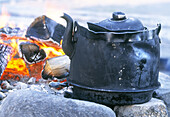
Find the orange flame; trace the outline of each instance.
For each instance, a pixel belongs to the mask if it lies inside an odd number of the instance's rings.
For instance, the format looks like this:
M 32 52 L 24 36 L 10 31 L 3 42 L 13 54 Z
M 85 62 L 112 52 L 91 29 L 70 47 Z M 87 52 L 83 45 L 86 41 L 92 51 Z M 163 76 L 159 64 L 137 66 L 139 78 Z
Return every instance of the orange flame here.
M 11 37 L 6 36 L 8 35 L 2 34 L 1 33 L 0 40 L 3 40 L 3 42 L 0 42 L 1 43 L 6 44 L 11 47 L 12 47 L 12 57 L 9 61 L 6 68 L 3 73 L 0 80 L 2 80 L 14 78 L 17 76 L 20 77 L 25 77 L 23 76 L 29 77 L 33 77 L 37 78 L 37 80 L 41 78 L 41 71 L 43 70 L 43 66 L 46 60 L 53 57 L 64 55 L 64 53 L 62 49 L 59 45 L 54 43 L 51 41 L 47 41 L 43 42 L 35 39 L 31 40 L 23 37 L 19 37 L 15 36 Z M 25 62 L 23 58 L 22 59 L 20 54 L 19 56 L 20 49 L 19 48 L 19 44 L 23 42 L 28 42 L 33 43 L 37 45 L 46 52 L 46 59 L 40 62 L 32 64 L 31 65 Z M 15 57 L 17 54 L 18 58 Z
M 7 66 L 2 75 L 0 79 L 0 80 L 13 79 L 19 79 L 26 76 L 27 77 L 35 77 L 37 80 L 41 78 L 41 71 L 43 70 L 43 66 L 46 60 L 53 57 L 60 56 L 65 54 L 60 46 L 60 45 L 57 44 L 51 41 L 44 41 L 44 42 L 37 39 L 30 39 L 22 37 L 12 36 L 12 37 L 5 34 L 0 34 L 0 43 L 5 44 L 12 48 L 12 52 L 9 56 L 8 58 L 8 62 Z M 44 50 L 46 54 L 46 56 L 45 60 L 43 60 L 37 63 L 31 64 L 26 63 L 22 57 L 22 54 L 20 53 L 20 49 L 19 47 L 20 43 L 24 43 L 22 42 L 26 43 L 28 42 L 33 43 L 39 46 L 39 48 Z M 4 5 L 1 10 L 0 19 L 0 28 L 2 28 L 6 26 L 13 28 L 15 27 L 14 22 L 13 24 L 10 20 L 9 22 L 10 16 L 10 15 L 8 12 L 8 11 Z M 49 11 L 48 14 L 50 15 Z M 24 26 L 20 27 L 21 28 Z M 21 23 L 20 25 L 22 25 Z

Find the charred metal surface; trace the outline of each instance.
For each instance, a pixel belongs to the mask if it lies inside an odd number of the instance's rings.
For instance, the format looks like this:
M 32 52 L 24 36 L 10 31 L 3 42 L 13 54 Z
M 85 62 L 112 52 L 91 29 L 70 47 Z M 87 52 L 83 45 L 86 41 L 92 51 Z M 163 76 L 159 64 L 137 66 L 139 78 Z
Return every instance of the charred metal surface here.
M 115 92 L 99 91 L 91 90 L 87 89 L 74 86 L 73 91 L 73 96 L 72 98 L 84 100 L 92 101 L 97 103 L 104 104 L 108 106 L 121 105 L 127 105 L 143 103 L 148 102 L 152 97 L 153 90 L 142 91 L 136 92 L 119 92 L 113 91 Z
M 70 44 L 74 43 L 74 48 L 71 54 L 67 55 L 71 56 L 70 75 L 67 81 L 74 86 L 73 94 L 75 98 L 83 99 L 105 104 L 117 105 L 128 104 L 141 103 L 149 101 L 154 90 L 160 86 L 160 84 L 158 81 L 159 65 L 160 57 L 160 39 L 158 35 L 162 25 L 158 25 L 156 29 L 150 30 L 144 27 L 139 20 L 132 21 L 134 20 L 125 19 L 121 14 L 120 18 L 122 18 L 118 21 L 104 20 L 105 23 L 94 24 L 95 27 L 91 27 L 91 30 L 86 29 L 75 22 L 75 27 L 73 32 L 74 36 Z M 125 22 L 125 27 L 121 28 L 115 26 L 120 23 L 124 24 Z M 69 40 L 73 37 L 68 36 L 64 36 L 63 41 Z M 109 27 L 110 22 L 115 23 L 114 26 Z M 66 32 L 72 30 L 68 27 L 66 27 Z M 65 49 L 69 49 L 70 46 L 63 49 L 65 52 Z M 96 98 L 97 94 L 101 99 Z M 118 29 L 122 29 L 119 32 Z M 99 29 L 100 27 L 101 31 Z
M 136 18 L 126 18 L 126 15 L 124 13 L 120 12 L 115 12 L 112 14 L 112 18 L 111 19 L 107 19 L 102 21 L 98 23 L 92 23 L 88 22 L 88 25 L 89 29 L 97 32 L 122 32 L 133 31 L 144 30 L 145 28 L 141 22 L 141 21 Z
M 74 43 L 72 41 L 73 25 L 73 21 L 71 17 L 69 15 L 65 14 L 61 17 L 61 18 L 65 19 L 67 22 L 67 29 L 69 30 L 65 30 L 64 34 L 64 38 L 68 38 L 66 39 L 64 39 L 62 43 L 62 46 L 63 50 L 66 54 L 67 55 L 71 58 L 72 56 L 73 51 L 74 47 Z
M 116 34 L 112 34 L 113 38 L 108 39 L 107 35 L 103 34 L 95 34 L 80 26 L 77 26 L 77 31 L 74 36 L 77 41 L 74 55 L 71 61 L 71 66 L 69 82 L 93 88 L 101 89 L 105 89 L 109 90 L 116 89 L 121 91 L 125 88 L 131 90 L 134 88 L 139 89 L 143 88 L 145 89 L 149 88 L 153 86 L 159 86 L 158 79 L 157 81 L 158 76 L 159 60 L 159 37 L 151 31 L 148 31 L 143 37 L 146 36 L 146 37 L 150 35 L 150 33 L 153 34 L 152 39 L 142 38 L 142 33 L 137 34 L 134 37 L 135 40 L 137 36 L 141 36 L 139 41 L 127 42 L 122 42 L 125 40 L 133 40 L 132 34 L 121 34 L 123 35 Z M 120 37 L 121 42 L 111 42 L 114 41 L 115 37 Z

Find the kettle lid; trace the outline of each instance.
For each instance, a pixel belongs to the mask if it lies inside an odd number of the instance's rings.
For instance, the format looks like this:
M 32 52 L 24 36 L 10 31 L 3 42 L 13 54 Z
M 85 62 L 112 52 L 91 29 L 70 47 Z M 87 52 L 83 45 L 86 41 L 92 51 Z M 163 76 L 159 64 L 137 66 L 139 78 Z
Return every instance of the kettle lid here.
M 97 32 L 119 32 L 134 31 L 144 30 L 145 28 L 141 22 L 141 21 L 136 18 L 127 18 L 125 14 L 126 13 L 119 12 L 115 12 L 112 14 L 112 18 L 111 19 L 107 19 L 102 21 L 98 23 L 93 23 L 87 22 L 88 26 L 89 29 Z

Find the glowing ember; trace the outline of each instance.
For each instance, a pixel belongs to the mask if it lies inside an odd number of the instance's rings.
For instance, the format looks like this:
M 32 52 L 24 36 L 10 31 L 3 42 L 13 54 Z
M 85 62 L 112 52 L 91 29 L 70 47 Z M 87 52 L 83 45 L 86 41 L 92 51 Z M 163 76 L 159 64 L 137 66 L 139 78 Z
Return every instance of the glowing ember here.
M 44 50 L 46 52 L 47 58 L 47 59 L 52 58 L 58 56 L 65 55 L 65 54 L 61 47 L 60 46 L 59 44 L 58 46 L 58 44 L 51 41 L 45 41 L 42 43 L 41 41 L 34 39 L 36 40 L 32 40 L 33 42 L 34 43 L 38 45 L 42 45 L 39 47 Z M 61 41 L 60 45 L 61 43 L 62 45 L 62 39 Z
M 29 72 L 26 66 L 26 64 L 23 59 L 19 58 L 15 59 L 17 58 L 12 58 L 8 63 L 6 68 L 1 77 L 1 80 L 12 79 L 18 80 L 24 76 L 29 76 Z M 15 78 L 17 77 L 18 79 Z

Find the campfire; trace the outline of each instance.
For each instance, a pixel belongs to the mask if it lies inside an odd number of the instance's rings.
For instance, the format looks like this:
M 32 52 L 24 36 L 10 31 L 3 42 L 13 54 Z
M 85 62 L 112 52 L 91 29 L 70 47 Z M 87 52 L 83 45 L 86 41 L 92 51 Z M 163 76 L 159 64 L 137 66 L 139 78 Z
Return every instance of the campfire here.
M 151 30 L 146 28 L 137 18 L 127 18 L 125 14 L 121 12 L 113 12 L 112 18 L 104 20 L 98 23 L 92 23 L 88 22 L 88 28 L 81 26 L 68 15 L 65 13 L 61 18 L 65 19 L 67 23 L 66 27 L 58 23 L 44 15 L 36 18 L 27 29 L 23 36 L 20 36 L 21 32 L 21 29 L 16 27 L 12 28 L 8 26 L 1 28 L 1 36 L 0 34 L 1 41 L 0 46 L 1 56 L 1 80 L 7 80 L 9 79 L 20 80 L 24 78 L 35 78 L 38 82 L 41 78 L 46 79 L 55 79 L 55 81 L 49 83 L 49 86 L 58 89 L 69 86 L 73 87 L 73 90 L 67 97 L 97 102 L 108 106 L 119 105 L 128 105 L 148 102 L 152 97 L 153 91 L 159 87 L 160 83 L 158 82 L 160 47 L 160 42 L 159 33 L 161 29 L 161 25 L 159 23 L 156 28 Z M 1 86 L 6 87 L 2 82 Z M 71 67 L 70 64 L 70 59 L 71 57 Z M 58 79 L 65 79 L 62 81 Z M 69 75 L 69 69 L 71 70 Z M 67 79 L 68 74 L 69 78 Z
M 50 18 L 52 17 L 44 15 L 38 17 L 28 26 L 21 26 L 9 21 L 10 14 L 3 8 L 0 17 L 0 107 L 0 116 L 5 117 L 8 115 L 21 116 L 41 116 L 51 116 L 55 115 L 64 116 L 110 116 L 133 115 L 147 115 L 167 115 L 167 110 L 165 105 L 162 100 L 153 99 L 153 96 L 159 98 L 164 96 L 160 96 L 159 92 L 155 91 L 160 85 L 158 80 L 159 70 L 160 48 L 160 42 L 159 33 L 161 29 L 161 25 L 159 23 L 156 28 L 150 30 L 141 23 L 139 19 L 127 17 L 123 12 L 113 12 L 112 17 L 96 23 L 87 22 L 87 27 L 81 26 L 78 22 L 73 20 L 69 15 L 65 13 L 60 17 L 66 20 L 66 27 Z M 89 11 L 84 14 L 77 14 L 77 11 L 86 10 L 84 8 L 82 9 L 73 9 L 72 14 L 76 15 L 84 16 L 88 15 Z M 98 14 L 90 13 L 87 19 L 93 21 L 92 16 L 94 17 L 94 22 Z M 33 17 L 33 11 L 29 16 L 23 11 L 25 17 Z M 18 18 L 18 14 L 12 11 L 11 14 Z M 46 1 L 39 1 L 46 5 Z M 35 5 L 37 11 L 39 5 Z M 8 6 L 10 10 L 15 8 Z M 58 11 L 51 14 L 54 16 Z M 31 9 L 29 4 L 27 9 Z M 48 3 L 47 6 L 52 7 Z M 83 19 L 77 18 L 81 21 Z M 91 111 L 88 112 L 89 107 Z M 63 5 L 62 7 L 68 7 Z
M 1 67 L 0 72 L 1 76 L 0 80 L 18 80 L 18 81 L 24 78 L 28 78 L 35 77 L 37 82 L 39 79 L 43 78 L 45 79 L 59 77 L 57 78 L 62 78 L 67 76 L 68 75 L 69 67 L 69 63 L 70 61 L 63 51 L 61 46 L 62 42 L 62 36 L 64 32 L 65 27 L 51 19 L 46 16 L 41 16 L 35 19 L 30 26 L 26 30 L 21 27 L 17 27 L 14 25 L 8 23 L 8 20 L 10 16 L 4 8 L 3 7 L 2 12 L 0 18 L 1 23 L 0 24 L 0 50 L 1 54 L 0 55 L 1 57 L 0 61 Z
M 1 44 L 2 46 L 1 51 L 4 47 L 9 48 L 10 51 L 4 52 L 4 54 L 8 54 L 8 55 L 7 65 L 1 77 L 1 80 L 12 79 L 10 78 L 15 78 L 19 79 L 23 77 L 35 77 L 37 80 L 41 78 L 41 71 L 43 70 L 43 66 L 45 62 L 47 59 L 55 57 L 64 55 L 64 53 L 59 45 L 55 44 L 51 42 L 45 43 L 47 42 L 42 42 L 38 40 L 33 40 L 26 38 L 14 36 L 11 37 L 4 34 L 1 34 Z M 50 43 L 51 46 L 48 45 L 48 43 Z

